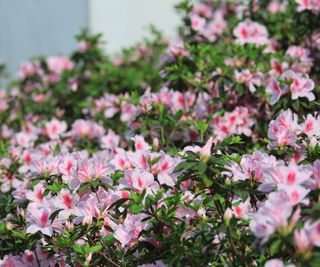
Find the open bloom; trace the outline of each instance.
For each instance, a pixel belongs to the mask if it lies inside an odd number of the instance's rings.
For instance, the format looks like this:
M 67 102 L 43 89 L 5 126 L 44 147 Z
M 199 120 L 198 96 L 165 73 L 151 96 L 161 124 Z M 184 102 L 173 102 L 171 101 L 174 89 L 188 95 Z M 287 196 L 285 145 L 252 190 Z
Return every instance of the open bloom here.
M 204 27 L 206 23 L 206 19 L 199 16 L 195 14 L 194 14 L 190 16 L 191 24 L 191 28 L 195 31 L 197 32 L 202 30 Z
M 279 101 L 279 100 L 281 97 L 286 91 L 281 88 L 278 81 L 274 78 L 271 78 L 271 79 L 268 84 L 266 90 L 266 92 L 270 94 L 271 96 L 269 103 L 272 105 Z
M 237 39 L 236 40 L 237 43 L 244 44 L 250 44 L 263 45 L 268 43 L 268 32 L 265 26 L 262 25 L 256 22 L 252 21 L 248 19 L 244 21 L 239 23 L 233 31 L 233 33 Z
M 78 210 L 76 206 L 79 200 L 79 196 L 76 194 L 71 194 L 71 192 L 66 189 L 62 189 L 59 193 L 58 196 L 53 199 L 53 204 L 56 208 L 60 210 L 58 217 L 62 219 L 67 219 L 70 215 L 75 214 L 79 214 Z
M 310 101 L 311 101 L 315 100 L 315 96 L 312 92 L 315 86 L 314 82 L 310 79 L 302 77 L 299 75 L 297 75 L 293 81 L 290 86 L 290 89 L 292 97 L 293 100 L 297 99 L 300 97 L 305 97 Z
M 127 170 L 129 171 L 125 171 L 124 178 L 120 180 L 121 184 L 127 187 L 129 187 L 136 191 L 137 193 L 141 193 L 145 190 L 147 190 L 147 193 L 151 193 L 156 191 L 160 188 L 158 184 L 154 179 L 153 175 L 150 173 L 145 171 L 135 170 Z
M 250 224 L 250 228 L 256 237 L 262 239 L 263 242 L 267 241 L 270 235 L 279 230 L 286 229 L 289 224 L 288 220 L 292 212 L 292 204 L 288 201 L 288 197 L 284 193 L 280 192 L 274 192 L 269 195 L 268 200 L 264 203 L 262 207 L 260 207 L 257 213 L 253 215 L 253 219 Z
M 142 221 L 144 219 L 144 215 L 138 214 L 140 215 L 128 215 L 125 220 L 123 224 L 119 224 L 116 228 L 115 232 L 114 233 L 115 238 L 120 241 L 122 247 L 123 247 L 129 246 L 130 247 L 137 243 L 140 233 L 146 226 L 146 223 Z
M 26 232 L 29 233 L 33 234 L 39 231 L 43 234 L 46 235 L 51 236 L 53 232 L 52 226 L 51 225 L 51 221 L 49 218 L 51 214 L 51 210 L 47 208 L 35 208 L 31 207 L 28 211 L 26 215 L 26 218 L 29 223 Z
M 162 152 L 160 155 L 161 155 L 161 157 L 159 161 L 151 167 L 151 172 L 155 175 L 157 175 L 157 179 L 162 186 L 164 184 L 169 186 L 173 186 L 175 185 L 177 181 L 178 173 L 174 173 L 174 170 L 177 165 L 180 161 L 178 158 L 174 158 Z
M 264 267 L 295 267 L 295 265 L 293 264 L 286 265 L 279 259 L 270 259 L 272 260 L 268 260 L 265 265 Z
M 59 74 L 65 70 L 69 70 L 73 68 L 73 64 L 70 60 L 70 59 L 64 56 L 51 56 L 46 59 L 46 62 L 49 70 L 54 73 L 57 74 Z
M 296 146 L 295 142 L 297 141 L 297 134 L 299 133 L 300 129 L 300 128 L 297 122 L 298 118 L 296 114 L 292 113 L 291 109 L 284 112 L 283 112 L 278 116 L 276 120 L 272 120 L 269 125 L 268 134 L 268 138 L 271 139 L 271 147 L 281 146 Z
M 53 140 L 54 139 L 58 139 L 60 135 L 66 131 L 67 127 L 67 126 L 66 122 L 62 121 L 57 120 L 59 119 L 53 118 L 51 121 L 46 123 L 45 125 L 45 129 L 44 131 L 46 136 Z
M 74 189 L 78 187 L 83 183 L 93 181 L 91 180 L 101 179 L 102 182 L 107 183 L 111 183 L 112 179 L 108 176 L 112 171 L 111 165 L 107 164 L 105 160 L 101 158 L 96 158 L 98 159 L 89 159 L 79 160 L 76 165 L 71 168 L 71 175 L 70 186 L 73 190 Z

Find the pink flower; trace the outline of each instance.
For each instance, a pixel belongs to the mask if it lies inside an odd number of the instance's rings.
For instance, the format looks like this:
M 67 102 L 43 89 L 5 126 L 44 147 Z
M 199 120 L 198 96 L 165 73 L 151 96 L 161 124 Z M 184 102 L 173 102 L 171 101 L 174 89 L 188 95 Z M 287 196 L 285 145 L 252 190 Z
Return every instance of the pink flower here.
M 31 62 L 33 63 L 28 62 L 26 63 L 22 63 L 18 72 L 18 78 L 21 80 L 23 80 L 32 76 L 37 75 L 41 75 L 43 71 L 41 69 L 39 62 L 35 61 L 37 62 Z
M 315 100 L 315 96 L 312 92 L 315 86 L 314 81 L 308 78 L 305 78 L 299 75 L 297 75 L 294 79 L 290 86 L 290 90 L 292 99 L 295 100 L 299 98 L 300 97 L 305 97 L 310 101 L 311 101 Z
M 49 71 L 50 71 L 56 74 L 60 74 L 64 71 L 66 70 L 70 70 L 73 68 L 73 64 L 70 60 L 70 59 L 64 56 L 51 56 L 46 59 L 46 63 L 48 67 Z
M 299 127 L 297 121 L 297 115 L 291 112 L 293 111 L 289 110 L 288 110 L 280 114 L 276 120 L 272 120 L 269 124 L 268 134 L 268 138 L 271 139 L 271 147 L 281 146 L 296 146 L 295 142 L 297 141 L 297 135 L 299 132 Z
M 296 266 L 292 264 L 286 265 L 279 259 L 270 259 L 272 260 L 268 260 L 264 266 L 265 267 L 294 267 Z
M 239 135 L 243 134 L 249 137 L 252 133 L 251 128 L 254 124 L 254 120 L 251 115 L 252 112 L 246 107 L 238 106 L 235 110 L 231 112 L 227 112 L 221 117 L 216 117 L 210 121 L 210 125 L 213 129 L 214 134 L 215 134 L 217 139 L 220 140 L 224 139 L 224 138 L 233 134 Z
M 318 220 L 314 222 L 310 225 L 307 225 L 306 227 L 310 237 L 311 243 L 318 247 L 320 247 L 320 220 Z
M 120 241 L 122 247 L 127 247 L 127 246 L 131 247 L 137 243 L 141 231 L 146 227 L 146 223 L 141 221 L 144 219 L 144 215 L 138 214 L 140 215 L 128 215 L 125 220 L 123 224 L 116 225 L 116 229 L 114 233 L 114 237 L 119 241 Z
M 197 31 L 195 32 L 201 31 L 204 27 L 206 23 L 206 19 L 199 16 L 195 14 L 194 14 L 190 16 L 191 24 L 191 26 L 192 30 Z
M 166 267 L 168 266 L 161 261 L 156 261 L 155 263 L 150 263 L 137 266 L 139 267 Z
M 71 178 L 71 169 L 76 163 L 76 159 L 72 156 L 63 156 L 59 163 L 58 167 L 58 171 L 62 174 L 62 178 L 65 183 L 69 183 Z
M 44 131 L 46 136 L 48 136 L 51 140 L 58 139 L 60 135 L 66 131 L 67 127 L 67 126 L 66 122 L 62 121 L 57 120 L 59 119 L 54 118 L 49 122 L 45 123 L 45 127 Z
M 75 219 L 75 223 L 81 223 L 84 225 L 91 225 L 94 217 L 98 217 L 96 216 L 100 213 L 99 210 L 98 205 L 98 201 L 96 197 L 91 194 L 87 199 L 83 201 L 78 204 L 78 209 L 79 213 Z
M 68 219 L 71 214 L 76 215 L 80 214 L 76 206 L 79 201 L 79 196 L 76 194 L 71 194 L 69 190 L 66 189 L 62 189 L 57 196 L 57 197 L 54 198 L 52 202 L 55 207 L 55 208 L 60 210 L 58 216 L 60 218 L 64 220 Z
M 282 74 L 283 74 L 284 71 L 288 69 L 288 63 L 286 62 L 281 62 L 278 60 L 273 58 L 272 60 L 271 58 L 271 64 L 270 62 L 272 70 L 269 72 L 271 75 L 275 75 L 278 76 Z
M 118 170 L 122 170 L 129 169 L 133 167 L 133 165 L 130 160 L 129 157 L 129 153 L 126 153 L 124 150 L 120 149 L 122 150 L 117 150 L 117 153 L 112 161 L 113 166 Z
M 315 13 L 319 13 L 320 11 L 320 4 L 319 0 L 295 0 L 298 5 L 297 10 L 297 11 L 301 12 L 305 10 L 309 10 L 315 12 Z
M 246 85 L 249 89 L 250 92 L 253 93 L 256 91 L 256 87 L 261 87 L 262 85 L 263 80 L 263 76 L 261 72 L 252 73 L 248 70 L 244 70 L 240 72 L 236 71 L 235 75 L 238 82 L 246 84 Z
M 46 182 L 42 181 L 35 186 L 34 187 L 32 192 L 31 190 L 26 192 L 26 197 L 29 201 L 39 203 L 41 203 L 44 197 L 44 191 L 46 190 L 45 183 Z
M 297 197 L 304 195 L 307 191 L 297 188 L 290 190 L 289 191 L 289 187 L 293 186 L 302 185 L 304 184 L 311 178 L 312 172 L 309 168 L 302 166 L 296 165 L 298 164 L 291 162 L 288 167 L 281 164 L 272 168 L 265 170 L 264 180 L 262 184 L 259 188 L 259 190 L 264 191 L 270 191 L 273 187 L 284 188 L 289 193 L 294 193 L 292 200 L 296 199 L 296 200 L 300 199 Z M 301 190 L 297 192 L 295 194 L 294 192 L 297 190 Z
M 159 161 L 151 167 L 151 171 L 155 176 L 156 174 L 158 180 L 161 185 L 164 184 L 168 186 L 173 186 L 175 185 L 177 181 L 178 173 L 174 173 L 174 170 L 177 165 L 180 161 L 178 158 L 174 158 L 162 152 L 160 155 L 161 155 L 161 157 Z
M 78 188 L 82 183 L 93 181 L 91 180 L 101 179 L 102 182 L 110 184 L 112 181 L 110 177 L 109 176 L 110 174 L 113 170 L 109 164 L 103 159 L 101 158 L 97 158 L 99 159 L 89 159 L 79 160 L 76 165 L 74 165 L 71 169 L 71 175 L 70 186 L 73 190 L 74 189 Z
M 213 16 L 213 12 L 211 7 L 208 5 L 204 3 L 201 3 L 194 5 L 192 9 L 192 14 L 195 14 L 202 17 L 209 18 Z
M 136 151 L 143 150 L 150 150 L 151 148 L 151 146 L 147 143 L 145 142 L 144 137 L 140 135 L 137 135 L 132 138 L 133 142 L 134 140 L 135 149 Z
M 287 228 L 289 224 L 288 220 L 292 212 L 292 207 L 291 203 L 287 199 L 286 194 L 279 192 L 274 192 L 270 194 L 268 199 L 253 217 L 253 219 L 250 224 L 250 227 L 256 237 L 262 239 L 263 242 L 266 242 L 271 234 L 272 234 L 279 230 Z
M 159 189 L 159 185 L 158 184 L 154 179 L 153 175 L 150 173 L 145 171 L 135 170 L 129 170 L 124 172 L 124 178 L 119 181 L 123 186 L 131 188 L 137 192 L 138 193 L 142 193 L 145 189 L 150 195 L 150 193 L 154 193 Z
M 138 115 L 138 108 L 132 104 L 125 102 L 121 102 L 121 113 L 120 120 L 123 122 L 127 122 L 130 124 L 135 120 L 137 115 Z
M 39 176 L 49 176 L 58 174 L 58 165 L 59 163 L 58 159 L 49 157 L 45 158 L 47 159 L 40 158 L 42 159 L 37 159 L 31 160 L 30 169 L 31 172 L 34 177 Z
M 98 124 L 93 121 L 90 120 L 76 119 L 72 125 L 72 128 L 69 134 L 74 138 L 76 139 L 87 138 L 92 139 L 102 137 L 105 132 L 104 128 L 102 127 Z
M 289 198 L 289 200 L 293 206 L 298 204 L 301 203 L 308 205 L 309 203 L 309 199 L 306 199 L 306 197 L 310 191 L 299 185 L 294 185 L 290 186 L 284 186 L 283 189 L 287 194 Z
M 268 32 L 265 26 L 259 24 L 248 19 L 244 21 L 239 23 L 235 29 L 234 27 L 233 33 L 237 39 L 236 40 L 237 43 L 244 44 L 250 44 L 263 45 L 268 43 Z
M 308 233 L 308 231 L 306 229 L 302 228 L 302 229 L 294 231 L 294 242 L 296 249 L 298 253 L 303 254 L 308 251 L 310 251 L 313 247 L 314 245 L 311 239 L 310 233 Z
M 252 212 L 251 204 L 250 203 L 249 198 L 248 200 L 244 202 L 240 201 L 237 199 L 236 198 L 233 202 L 233 205 L 231 209 L 232 213 L 232 215 L 236 217 L 237 218 L 244 218 L 248 219 L 249 217 L 249 213 Z
M 304 123 L 302 124 L 301 131 L 306 134 L 309 138 L 313 136 L 320 136 L 320 118 L 319 116 L 315 118 L 310 114 L 308 114 L 306 119 Z
M 270 94 L 271 96 L 270 100 L 269 101 L 270 104 L 273 105 L 277 102 L 278 102 L 281 97 L 286 91 L 281 88 L 277 80 L 273 78 L 272 77 L 268 84 L 266 88 L 266 92 Z
M 288 56 L 293 59 L 297 60 L 302 63 L 308 66 L 311 66 L 312 64 L 312 59 L 310 56 L 311 52 L 309 49 L 299 46 L 290 46 L 286 52 L 285 55 Z
M 101 137 L 100 139 L 101 147 L 107 149 L 113 149 L 119 146 L 120 139 L 119 135 L 115 134 L 115 132 L 110 129 L 109 128 L 107 135 Z
M 199 154 L 200 154 L 200 159 L 205 160 L 203 161 L 207 161 L 210 158 L 211 154 L 211 150 L 213 143 L 213 137 L 210 137 L 206 143 L 204 147 L 202 147 Z
M 180 57 L 185 57 L 189 56 L 189 52 L 185 49 L 183 41 L 179 39 L 175 42 L 170 43 L 167 50 L 170 55 L 175 58 Z
M 279 12 L 283 10 L 283 4 L 277 1 L 278 0 L 274 0 L 272 1 L 268 4 L 267 8 L 269 12 L 274 14 Z
M 313 164 L 313 171 L 314 183 L 314 187 L 315 189 L 320 188 L 320 160 L 316 160 Z
M 28 211 L 26 215 L 27 222 L 29 223 L 25 233 L 29 233 L 33 234 L 39 231 L 43 234 L 46 235 L 51 236 L 53 232 L 51 221 L 49 218 L 51 214 L 51 211 L 47 208 L 43 208 L 35 209 L 37 208 L 33 208 L 29 210 Z
M 200 34 L 211 42 L 212 42 L 216 41 L 219 36 L 223 33 L 227 26 L 227 23 L 224 18 L 224 12 L 221 10 L 216 10 L 218 11 L 214 12 L 213 19 L 208 22 L 206 26 L 202 30 L 200 33 Z

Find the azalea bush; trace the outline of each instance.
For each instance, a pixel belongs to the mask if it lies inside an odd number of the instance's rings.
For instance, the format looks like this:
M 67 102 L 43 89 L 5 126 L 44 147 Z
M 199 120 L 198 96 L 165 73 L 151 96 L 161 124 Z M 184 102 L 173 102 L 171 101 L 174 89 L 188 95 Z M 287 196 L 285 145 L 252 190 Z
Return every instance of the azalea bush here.
M 40 57 L 22 64 L 16 78 L 0 91 L 0 266 L 243 266 L 281 267 L 286 266 L 320 266 L 320 117 L 318 112 L 320 104 L 320 4 L 319 0 L 257 1 L 193 1 L 185 0 L 175 6 L 183 19 L 176 38 L 166 39 L 152 27 L 152 37 L 114 56 L 106 55 L 102 47 L 102 36 L 81 32 L 77 37 L 80 47 L 69 56 L 59 55 Z

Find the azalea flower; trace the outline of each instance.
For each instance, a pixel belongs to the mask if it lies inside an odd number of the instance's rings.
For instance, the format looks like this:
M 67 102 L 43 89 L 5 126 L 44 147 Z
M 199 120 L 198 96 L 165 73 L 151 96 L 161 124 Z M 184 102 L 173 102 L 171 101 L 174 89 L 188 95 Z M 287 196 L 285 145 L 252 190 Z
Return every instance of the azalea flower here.
M 190 16 L 191 26 L 192 29 L 197 32 L 202 30 L 204 27 L 206 23 L 206 19 L 199 16 L 195 14 L 194 14 Z
M 73 68 L 73 64 L 70 60 L 70 59 L 64 56 L 50 56 L 46 59 L 46 63 L 50 71 L 56 74 L 60 74 L 62 72 L 66 70 L 69 70 Z
M 45 126 L 44 132 L 46 136 L 48 136 L 51 140 L 58 139 L 60 135 L 66 131 L 67 127 L 67 126 L 66 122 L 62 121 L 57 120 L 59 119 L 53 118 L 51 121 L 46 123 Z
M 27 213 L 26 215 L 26 219 L 29 224 L 28 225 L 25 233 L 29 233 L 33 234 L 39 231 L 43 234 L 46 235 L 51 236 L 53 232 L 51 221 L 49 218 L 51 214 L 52 213 L 50 209 L 46 208 L 30 208 Z
M 250 44 L 262 45 L 267 44 L 268 40 L 268 32 L 265 26 L 262 25 L 256 22 L 252 21 L 248 19 L 242 22 L 241 22 L 234 28 L 233 33 L 237 39 L 236 40 L 237 43 L 242 44 Z
M 272 260 L 268 260 L 264 266 L 265 267 L 295 267 L 295 265 L 293 264 L 286 265 L 279 259 L 270 259 Z
M 140 214 L 136 215 L 128 215 L 124 221 L 124 223 L 122 224 L 117 225 L 114 233 L 114 237 L 120 242 L 122 247 L 131 247 L 137 243 L 141 231 L 146 227 L 146 223 L 142 221 L 144 219 L 144 215 Z
M 159 189 L 159 185 L 158 184 L 154 179 L 153 175 L 150 173 L 145 171 L 135 170 L 126 170 L 124 174 L 124 178 L 119 181 L 123 186 L 131 188 L 137 192 L 138 193 L 142 193 L 145 189 L 150 195 L 150 193 L 154 193 Z
M 71 214 L 76 215 L 80 214 L 76 206 L 79 201 L 79 197 L 78 195 L 73 193 L 72 195 L 69 190 L 65 189 L 62 189 L 57 196 L 52 201 L 52 202 L 56 209 L 60 210 L 58 215 L 59 217 L 60 218 L 64 220 L 68 219 Z
M 109 184 L 113 181 L 111 179 L 109 176 L 113 170 L 113 169 L 105 160 L 101 158 L 96 158 L 98 159 L 86 159 L 77 161 L 77 164 L 75 165 L 71 168 L 71 173 L 70 186 L 73 190 L 74 189 L 78 188 L 82 183 L 88 182 L 99 179 L 103 182 Z

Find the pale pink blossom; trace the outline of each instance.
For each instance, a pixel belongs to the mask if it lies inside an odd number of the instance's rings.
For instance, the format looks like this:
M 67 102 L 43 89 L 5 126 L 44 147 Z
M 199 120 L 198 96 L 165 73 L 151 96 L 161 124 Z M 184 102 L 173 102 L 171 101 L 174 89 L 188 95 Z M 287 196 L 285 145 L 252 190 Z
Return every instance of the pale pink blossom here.
M 286 265 L 279 259 L 270 259 L 272 260 L 268 260 L 265 264 L 264 267 L 295 267 L 295 265 L 293 264 Z
M 79 196 L 76 194 L 72 193 L 68 190 L 66 189 L 62 189 L 58 194 L 52 201 L 52 202 L 56 209 L 60 210 L 58 216 L 60 218 L 64 220 L 68 219 L 70 215 L 77 215 L 80 213 L 79 212 L 76 206 L 78 204 L 79 200 Z
M 241 22 L 234 28 L 233 33 L 237 39 L 236 40 L 237 43 L 244 44 L 250 44 L 263 45 L 268 43 L 268 32 L 265 26 L 262 25 L 256 22 L 252 21 L 248 19 L 242 22 Z
M 199 155 L 200 153 L 200 159 L 205 160 L 203 161 L 207 161 L 210 158 L 211 154 L 211 150 L 213 143 L 213 137 L 210 137 L 206 143 L 201 149 Z
M 308 114 L 307 117 L 301 127 L 301 131 L 307 135 L 308 137 L 315 136 L 317 137 L 320 136 L 320 117 L 314 117 L 310 114 Z
M 286 90 L 283 90 L 280 86 L 279 82 L 274 78 L 271 78 L 266 88 L 266 92 L 270 94 L 271 98 L 270 97 L 269 102 L 272 106 L 273 105 L 277 102 L 278 102 L 282 95 L 286 93 Z
M 204 27 L 206 23 L 206 19 L 195 14 L 194 14 L 190 16 L 191 26 L 192 30 L 197 31 L 195 32 L 201 31 Z
M 51 226 L 51 221 L 49 218 L 51 214 L 51 211 L 47 208 L 42 208 L 36 209 L 38 208 L 33 208 L 29 210 L 28 211 L 26 215 L 26 219 L 29 224 L 26 230 L 26 233 L 30 233 L 33 234 L 39 231 L 43 234 L 46 235 L 51 236 L 53 233 L 52 224 Z
M 315 96 L 312 92 L 315 86 L 314 81 L 308 78 L 305 78 L 299 75 L 297 75 L 294 79 L 292 83 L 290 85 L 290 90 L 292 99 L 295 100 L 299 98 L 300 97 L 305 97 L 310 101 L 311 101 L 315 100 Z
M 115 132 L 110 129 L 109 128 L 107 135 L 102 136 L 100 139 L 101 147 L 107 149 L 113 149 L 119 146 L 120 139 L 119 135 L 115 134 Z
M 119 181 L 123 186 L 131 188 L 135 191 L 141 194 L 145 189 L 149 195 L 150 194 L 154 193 L 159 189 L 159 185 L 154 179 L 153 175 L 150 173 L 145 171 L 135 170 L 126 170 L 124 174 L 124 178 Z
M 141 220 L 143 220 L 145 216 L 141 214 L 137 214 L 139 215 L 128 215 L 124 221 L 124 223 L 122 224 L 117 225 L 114 234 L 115 238 L 120 242 L 122 247 L 127 247 L 127 246 L 131 247 L 137 243 L 141 231 L 146 227 L 146 223 Z
M 74 189 L 78 188 L 82 183 L 90 182 L 90 181 L 99 179 L 103 182 L 109 184 L 110 184 L 112 180 L 109 176 L 112 173 L 113 169 L 104 159 L 100 158 L 97 159 L 89 159 L 79 160 L 71 169 L 71 173 L 70 186 L 73 190 Z
M 62 121 L 57 120 L 59 119 L 53 118 L 52 120 L 46 123 L 45 124 L 44 134 L 50 138 L 51 140 L 58 139 L 61 134 L 62 134 L 66 131 L 67 127 L 67 126 L 66 122 Z
M 49 71 L 50 71 L 56 74 L 60 74 L 64 71 L 66 70 L 70 70 L 73 68 L 73 64 L 70 60 L 70 59 L 64 56 L 51 56 L 46 59 L 46 63 L 48 67 Z
M 159 182 L 162 186 L 164 184 L 168 186 L 173 186 L 177 183 L 178 173 L 174 173 L 174 170 L 177 165 L 180 161 L 178 158 L 174 158 L 162 152 L 160 155 L 161 155 L 160 160 L 155 164 L 151 167 L 151 172 L 155 175 L 156 175 Z
M 142 150 L 150 150 L 151 148 L 151 146 L 146 142 L 145 141 L 143 136 L 141 135 L 137 135 L 133 137 L 132 136 L 132 140 L 134 141 L 135 150 L 137 151 Z

